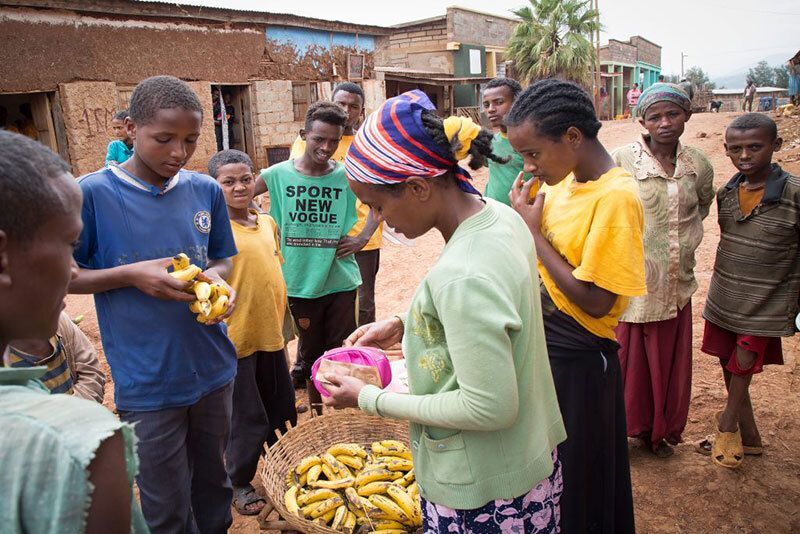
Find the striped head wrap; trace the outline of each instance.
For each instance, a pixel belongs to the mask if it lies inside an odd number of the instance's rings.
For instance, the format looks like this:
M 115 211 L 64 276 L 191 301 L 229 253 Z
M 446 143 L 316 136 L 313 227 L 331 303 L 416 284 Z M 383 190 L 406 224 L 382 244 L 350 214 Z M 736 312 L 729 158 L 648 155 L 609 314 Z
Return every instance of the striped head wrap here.
M 676 84 L 668 83 L 657 83 L 650 86 L 642 92 L 639 98 L 636 110 L 638 116 L 643 118 L 647 109 L 652 105 L 656 103 L 665 101 L 674 103 L 683 109 L 688 113 L 691 109 L 691 101 L 688 95 L 683 88 Z
M 388 100 L 367 118 L 363 126 L 358 130 L 345 158 L 345 167 L 348 178 L 359 183 L 388 185 L 401 183 L 412 177 L 432 178 L 453 171 L 458 180 L 459 189 L 469 193 L 480 194 L 470 183 L 471 178 L 468 172 L 458 165 L 458 160 L 451 151 L 434 141 L 423 125 L 421 118 L 423 111 L 435 111 L 435 107 L 421 90 L 413 90 Z M 444 130 L 450 140 L 457 135 L 461 146 L 457 156 L 465 156 L 471 142 L 481 129 L 471 121 L 466 120 L 450 121 Z

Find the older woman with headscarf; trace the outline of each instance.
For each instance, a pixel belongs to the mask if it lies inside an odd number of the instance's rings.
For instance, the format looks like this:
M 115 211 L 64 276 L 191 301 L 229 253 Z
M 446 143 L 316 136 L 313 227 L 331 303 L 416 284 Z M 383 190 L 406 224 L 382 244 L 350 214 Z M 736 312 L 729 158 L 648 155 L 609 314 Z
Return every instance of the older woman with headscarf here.
M 491 134 L 464 118 L 439 119 L 424 92 L 412 91 L 389 100 L 368 118 L 357 134 L 344 162 L 352 191 L 382 220 L 411 239 L 436 229 L 446 241 L 441 256 L 419 286 L 407 314 L 363 326 L 349 337 L 347 344 L 386 348 L 402 340 L 408 370 L 410 395 L 389 392 L 347 376 L 326 376 L 331 396 L 327 403 L 336 407 L 359 407 L 367 413 L 410 421 L 411 448 L 422 505 L 420 518 L 425 532 L 558 532 L 560 516 L 561 470 L 555 447 L 566 438 L 547 358 L 533 240 L 524 222 L 511 208 L 480 195 L 469 182 L 469 174 L 457 162 L 471 155 L 470 167 L 479 168 L 487 158 L 498 159 L 491 151 Z
M 628 436 L 640 438 L 659 457 L 670 456 L 686 425 L 690 400 L 692 359 L 692 324 L 691 297 L 698 287 L 694 276 L 695 252 L 703 237 L 702 220 L 707 216 L 714 197 L 713 168 L 707 158 L 699 149 L 683 145 L 680 138 L 691 115 L 691 100 L 682 88 L 675 84 L 657 83 L 647 88 L 640 97 L 637 108 L 638 121 L 646 131 L 639 140 L 616 150 L 612 155 L 617 163 L 632 173 L 638 183 L 645 216 L 644 240 L 647 296 L 632 298 L 616 329 L 625 395 Z

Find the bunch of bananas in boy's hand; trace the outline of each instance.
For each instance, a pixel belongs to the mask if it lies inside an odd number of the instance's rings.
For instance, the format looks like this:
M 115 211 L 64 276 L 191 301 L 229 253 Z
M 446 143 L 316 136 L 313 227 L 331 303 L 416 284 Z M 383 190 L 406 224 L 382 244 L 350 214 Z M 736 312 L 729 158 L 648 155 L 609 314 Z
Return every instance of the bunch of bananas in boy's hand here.
M 303 458 L 297 466 L 286 475 L 289 488 L 284 495 L 284 504 L 289 512 L 312 521 L 320 522 L 332 529 L 348 533 L 359 532 L 371 532 L 385 534 L 398 534 L 416 531 L 422 524 L 422 518 L 418 488 L 415 480 L 410 451 L 403 443 L 391 439 L 372 443 L 370 455 L 361 445 L 350 443 L 339 443 L 332 446 L 323 454 Z
M 228 310 L 230 293 L 226 286 L 216 282 L 204 275 L 199 267 L 190 263 L 189 257 L 185 253 L 181 253 L 172 258 L 173 272 L 168 274 L 179 280 L 192 283 L 187 287 L 187 291 L 195 294 L 197 299 L 189 304 L 190 311 L 197 314 L 197 322 L 207 323 L 224 314 Z

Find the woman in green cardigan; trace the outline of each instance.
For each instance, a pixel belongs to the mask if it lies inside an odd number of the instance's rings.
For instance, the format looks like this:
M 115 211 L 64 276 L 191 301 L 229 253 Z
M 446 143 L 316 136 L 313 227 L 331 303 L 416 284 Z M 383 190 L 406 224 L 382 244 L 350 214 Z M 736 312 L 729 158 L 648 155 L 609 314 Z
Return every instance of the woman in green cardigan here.
M 534 243 L 521 217 L 505 205 L 481 198 L 457 162 L 471 154 L 470 166 L 477 168 L 489 158 L 498 159 L 491 151 L 491 136 L 469 120 L 455 117 L 442 121 L 423 92 L 412 91 L 389 100 L 360 128 L 345 160 L 351 189 L 379 218 L 411 239 L 436 228 L 446 241 L 441 257 L 417 289 L 408 314 L 360 327 L 345 343 L 386 348 L 402 340 L 409 376 L 410 395 L 387 392 L 352 377 L 328 376 L 329 405 L 339 408 L 359 406 L 365 412 L 409 421 L 412 455 L 421 496 L 425 532 L 558 532 L 560 520 L 561 471 L 555 447 L 566 438 L 548 361 L 544 337 Z

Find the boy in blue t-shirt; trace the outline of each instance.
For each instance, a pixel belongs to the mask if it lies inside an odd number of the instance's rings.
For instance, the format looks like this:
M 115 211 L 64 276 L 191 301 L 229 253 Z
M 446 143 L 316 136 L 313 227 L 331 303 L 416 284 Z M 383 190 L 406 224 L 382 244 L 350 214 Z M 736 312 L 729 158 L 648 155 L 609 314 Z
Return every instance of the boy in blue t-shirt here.
M 222 460 L 228 440 L 232 400 L 232 386 L 237 364 L 235 349 L 221 323 L 231 310 L 212 324 L 200 324 L 187 306 L 195 297 L 185 291 L 187 283 L 175 279 L 166 272 L 172 256 L 184 251 L 210 278 L 225 284 L 236 251 L 221 187 L 209 176 L 181 169 L 194 153 L 204 113 L 198 97 L 186 83 L 166 75 L 143 80 L 132 93 L 126 128 L 136 147 L 132 158 L 121 165 L 108 167 L 81 178 L 83 230 L 74 257 L 81 269 L 69 288 L 72 293 L 94 293 L 103 346 L 115 385 L 115 401 L 121 420 L 135 424 L 141 468 L 137 478 L 144 515 L 152 532 L 225 532 L 230 525 L 232 489 Z
M 344 340 L 357 327 L 356 298 L 361 279 L 358 265 L 351 250 L 344 246 L 346 236 L 357 220 L 356 197 L 349 188 L 343 165 L 331 160 L 338 147 L 348 117 L 337 104 L 319 101 L 309 106 L 301 136 L 306 144 L 302 157 L 280 163 L 262 171 L 261 178 L 256 184 L 255 195 L 270 191 L 270 214 L 279 226 L 281 238 L 281 250 L 285 259 L 283 272 L 286 283 L 290 309 L 298 328 L 299 338 L 297 359 L 292 370 L 294 388 L 306 387 L 310 403 L 321 411 L 321 397 L 309 380 L 311 368 L 315 360 L 327 350 L 341 346 Z

